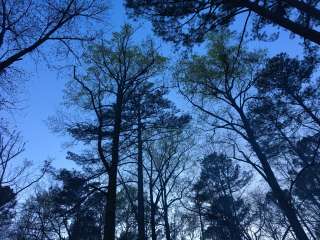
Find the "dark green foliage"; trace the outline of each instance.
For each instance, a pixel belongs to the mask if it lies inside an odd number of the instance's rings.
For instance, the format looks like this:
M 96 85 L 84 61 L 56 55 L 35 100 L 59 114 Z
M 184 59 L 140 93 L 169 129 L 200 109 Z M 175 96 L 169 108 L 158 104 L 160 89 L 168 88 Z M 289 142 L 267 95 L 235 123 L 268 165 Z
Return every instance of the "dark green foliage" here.
M 194 197 L 196 209 L 198 204 L 202 210 L 200 213 L 204 219 L 204 239 L 210 239 L 221 240 L 225 239 L 232 240 L 245 239 L 244 226 L 246 226 L 250 208 L 248 204 L 241 197 L 241 192 L 249 183 L 251 176 L 249 173 L 241 171 L 239 165 L 234 164 L 231 159 L 228 158 L 224 155 L 213 153 L 204 158 L 201 163 L 201 167 L 200 178 L 194 186 L 195 197 Z
M 4 238 L 8 232 L 8 230 L 13 222 L 14 218 L 16 214 L 15 209 L 16 204 L 16 200 L 15 195 L 12 189 L 8 186 L 1 187 L 0 185 L 0 232 L 2 232 Z
M 15 235 L 17 239 L 52 239 L 85 240 L 97 240 L 101 239 L 101 225 L 103 197 L 99 192 L 91 191 L 83 176 L 77 172 L 71 172 L 63 169 L 56 178 L 62 183 L 61 187 L 55 185 L 46 191 L 41 191 L 27 201 L 22 208 L 22 214 L 19 219 Z
M 300 1 L 296 0 L 292 1 L 280 1 L 276 0 L 266 1 L 252 1 L 248 0 L 226 1 L 220 0 L 216 1 L 206 0 L 194 0 L 188 1 L 172 0 L 126 0 L 126 6 L 134 17 L 142 15 L 152 21 L 155 32 L 167 40 L 177 42 L 183 42 L 187 44 L 203 41 L 205 36 L 208 32 L 220 29 L 231 24 L 237 15 L 243 15 L 243 13 L 252 12 L 255 16 L 253 23 L 253 32 L 254 36 L 260 39 L 266 39 L 266 34 L 262 28 L 267 25 L 273 25 L 280 26 L 315 43 L 320 44 L 319 36 L 320 34 L 317 30 L 320 18 L 317 1 Z
M 13 189 L 8 186 L 0 186 L 0 207 L 4 206 L 6 204 L 12 200 L 13 198 L 14 200 L 15 195 Z
M 157 134 L 178 130 L 184 127 L 191 119 L 190 115 L 182 114 L 179 109 L 176 108 L 173 102 L 168 99 L 168 89 L 162 86 L 159 86 L 151 81 L 147 81 L 135 90 L 125 106 L 124 111 L 123 128 L 135 132 L 137 129 L 137 122 L 139 117 L 141 119 L 142 129 L 144 134 L 143 141 L 149 141 L 153 139 L 157 139 Z

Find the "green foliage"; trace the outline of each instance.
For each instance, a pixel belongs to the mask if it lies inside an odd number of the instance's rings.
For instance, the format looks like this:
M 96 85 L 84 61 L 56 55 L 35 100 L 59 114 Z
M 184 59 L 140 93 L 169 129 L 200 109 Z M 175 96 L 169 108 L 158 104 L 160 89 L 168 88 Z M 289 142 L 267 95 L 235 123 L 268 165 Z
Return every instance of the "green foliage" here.
M 201 167 L 200 178 L 193 187 L 195 194 L 194 200 L 195 207 L 202 209 L 200 213 L 203 217 L 205 222 L 204 231 L 205 238 L 234 240 L 239 239 L 244 239 L 244 226 L 246 226 L 248 219 L 250 207 L 242 197 L 242 192 L 249 182 L 252 176 L 247 172 L 241 171 L 239 165 L 234 164 L 228 157 L 214 153 L 205 157 L 201 162 Z
M 212 35 L 208 36 L 208 43 L 207 52 L 203 55 L 192 55 L 180 61 L 175 72 L 176 79 L 182 91 L 192 97 L 198 97 L 203 100 L 208 99 L 220 99 L 225 97 L 226 92 L 230 87 L 230 95 L 237 90 L 239 90 L 249 82 L 253 81 L 253 77 L 260 67 L 265 55 L 263 51 L 250 51 L 245 48 L 245 46 L 240 46 L 234 41 L 236 37 L 234 33 L 225 31 L 220 34 Z

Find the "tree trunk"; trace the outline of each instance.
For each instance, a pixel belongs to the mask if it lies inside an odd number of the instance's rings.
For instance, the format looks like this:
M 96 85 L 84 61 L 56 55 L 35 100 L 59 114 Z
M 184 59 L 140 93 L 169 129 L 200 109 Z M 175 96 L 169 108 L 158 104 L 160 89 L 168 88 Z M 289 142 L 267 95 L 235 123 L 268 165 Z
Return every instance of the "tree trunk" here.
M 200 227 L 200 231 L 201 237 L 200 235 L 200 240 L 204 240 L 204 226 L 202 216 L 200 206 L 199 209 L 199 215 Z
M 278 200 L 278 204 L 287 218 L 298 240 L 309 240 L 301 224 L 298 219 L 296 211 L 289 198 L 281 188 L 267 160 L 263 155 L 262 157 L 260 150 L 255 150 L 255 152 L 261 156 L 258 157 L 262 165 L 267 178 L 268 183 L 272 190 L 274 197 Z
M 237 107 L 238 114 L 239 113 L 245 128 L 248 138 L 247 140 L 250 144 L 252 148 L 259 160 L 261 164 L 266 177 L 266 179 L 270 187 L 275 198 L 277 199 L 279 207 L 287 218 L 298 240 L 309 240 L 299 220 L 298 221 L 297 213 L 289 198 L 283 190 L 282 190 L 266 157 L 256 140 L 254 133 L 250 126 L 248 121 L 243 112 Z
M 313 112 L 310 108 L 306 106 L 303 100 L 300 96 L 295 95 L 295 94 L 290 92 L 289 94 L 291 95 L 303 109 L 312 119 L 320 128 L 320 120 Z
M 166 240 L 171 240 L 170 229 L 169 219 L 168 214 L 168 209 L 167 196 L 166 189 L 164 184 L 162 184 L 163 189 L 162 196 L 162 200 L 164 215 L 165 228 L 165 232 Z
M 168 208 L 165 203 L 164 210 L 164 214 L 165 228 L 165 232 L 166 240 L 171 240 L 170 231 L 170 227 L 168 215 Z
M 115 164 L 114 166 L 110 168 L 109 179 L 108 189 L 106 203 L 105 214 L 104 235 L 104 240 L 115 240 L 115 221 L 116 215 L 115 211 L 116 207 L 116 200 L 117 172 L 117 167 Z
M 145 240 L 145 230 L 144 209 L 144 195 L 143 176 L 143 154 L 142 129 L 142 125 L 141 121 L 140 112 L 138 114 L 138 239 L 141 240 Z
M 120 140 L 121 124 L 121 120 L 122 98 L 117 95 L 117 101 L 115 115 L 115 119 L 113 132 L 112 147 L 111 151 L 112 155 L 111 164 L 109 172 L 109 179 L 106 203 L 105 214 L 104 232 L 104 236 L 103 240 L 115 240 L 116 215 L 116 206 L 117 184 L 117 176 L 119 157 L 119 146 Z
M 155 205 L 152 201 L 151 206 L 150 218 L 151 232 L 151 236 L 152 240 L 157 240 L 156 229 L 155 217 L 156 209 Z
M 150 207 L 151 205 L 150 214 L 150 219 L 151 235 L 151 239 L 153 240 L 157 240 L 156 231 L 156 223 L 155 218 L 156 210 L 156 206 L 153 195 L 153 161 L 151 161 L 151 172 L 149 178 L 149 187 Z

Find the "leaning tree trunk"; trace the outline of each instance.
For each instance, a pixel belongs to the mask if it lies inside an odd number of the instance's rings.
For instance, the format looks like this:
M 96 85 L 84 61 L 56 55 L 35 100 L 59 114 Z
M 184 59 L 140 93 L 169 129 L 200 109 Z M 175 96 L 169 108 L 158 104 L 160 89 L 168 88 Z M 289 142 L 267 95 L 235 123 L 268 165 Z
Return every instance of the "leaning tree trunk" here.
M 121 106 L 122 102 L 121 99 L 117 99 L 117 103 L 116 107 L 115 116 L 114 128 L 113 133 L 111 155 L 112 155 L 111 164 L 109 171 L 109 178 L 108 189 L 106 199 L 105 216 L 104 231 L 104 235 L 103 240 L 115 240 L 116 215 L 116 208 L 117 186 L 117 175 L 119 159 L 119 146 L 120 142 L 121 122 Z
M 258 150 L 254 150 L 257 154 L 260 161 L 263 167 L 268 183 L 272 190 L 274 197 L 278 200 L 278 204 L 284 214 L 287 218 L 298 240 L 309 240 L 299 220 L 298 219 L 296 210 L 292 204 L 289 198 L 286 194 L 281 188 L 268 162 L 263 153 Z M 257 146 L 253 147 L 256 148 Z
M 292 204 L 289 197 L 281 188 L 270 165 L 266 156 L 263 152 L 256 140 L 253 130 L 252 130 L 248 120 L 241 109 L 236 106 L 238 112 L 244 125 L 245 130 L 247 134 L 248 138 L 247 140 L 250 144 L 261 164 L 266 177 L 267 182 L 271 188 L 273 196 L 277 199 L 278 205 L 287 219 L 292 229 L 298 240 L 309 240 L 307 235 L 298 218 L 296 210 Z
M 285 28 L 294 33 L 315 43 L 316 44 L 320 45 L 320 33 L 314 29 L 308 28 L 304 26 L 303 25 L 283 16 L 261 6 L 259 4 L 257 1 L 245 0 L 240 0 L 242 1 L 237 1 L 240 8 L 241 7 L 247 8 L 250 10 L 254 12 L 258 15 L 268 20 Z M 308 10 L 310 12 L 314 12 L 309 10 L 315 10 L 315 8 L 309 7 Z M 301 2 L 300 3 L 299 5 L 304 1 L 294 1 L 297 3 Z M 292 1 L 287 1 L 290 2 L 294 2 Z

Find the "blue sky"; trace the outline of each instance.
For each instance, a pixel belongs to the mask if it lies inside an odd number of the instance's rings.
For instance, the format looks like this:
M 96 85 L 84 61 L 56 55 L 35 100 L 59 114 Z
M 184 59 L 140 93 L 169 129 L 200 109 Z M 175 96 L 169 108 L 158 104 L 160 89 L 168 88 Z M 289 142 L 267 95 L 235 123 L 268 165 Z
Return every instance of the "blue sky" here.
M 22 97 L 24 100 L 22 104 L 23 109 L 14 112 L 14 117 L 13 122 L 21 132 L 27 144 L 24 156 L 35 163 L 36 165 L 49 158 L 54 159 L 53 164 L 56 167 L 68 167 L 72 166 L 65 158 L 66 150 L 61 146 L 67 139 L 51 132 L 46 123 L 49 116 L 54 114 L 61 106 L 64 85 L 70 75 L 60 73 L 56 70 L 47 68 L 49 67 L 40 61 L 36 63 L 30 58 L 25 58 L 21 64 L 23 68 L 27 73 L 25 77 L 27 79 Z M 250 47 L 255 48 L 267 48 L 270 56 L 282 51 L 286 52 L 293 56 L 300 55 L 303 49 L 297 44 L 297 40 L 289 39 L 287 33 L 281 32 L 280 38 L 276 42 L 268 43 L 254 42 L 250 43 Z M 122 1 L 114 0 L 111 8 L 106 15 L 105 28 L 107 31 L 106 38 L 113 31 L 117 31 L 126 22 L 128 22 L 124 9 L 122 5 Z M 148 23 L 139 22 L 134 24 L 139 27 L 135 37 L 139 40 L 152 35 L 150 24 Z M 157 41 L 161 47 L 163 52 L 170 54 L 171 48 L 161 41 Z M 243 24 L 243 19 L 240 19 L 235 23 L 234 28 L 241 31 Z M 183 105 L 181 98 L 177 99 L 175 95 L 171 95 L 173 101 L 176 101 L 177 105 Z

